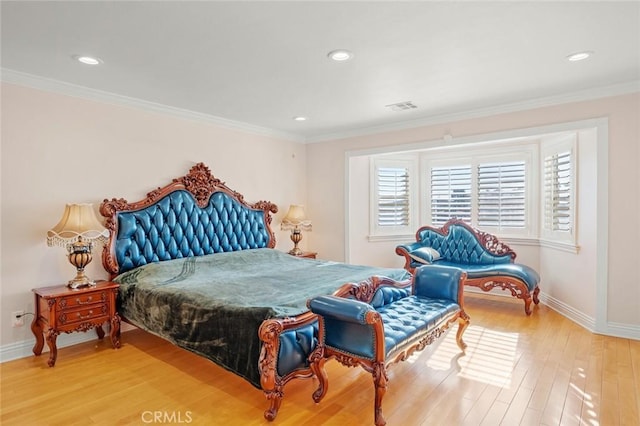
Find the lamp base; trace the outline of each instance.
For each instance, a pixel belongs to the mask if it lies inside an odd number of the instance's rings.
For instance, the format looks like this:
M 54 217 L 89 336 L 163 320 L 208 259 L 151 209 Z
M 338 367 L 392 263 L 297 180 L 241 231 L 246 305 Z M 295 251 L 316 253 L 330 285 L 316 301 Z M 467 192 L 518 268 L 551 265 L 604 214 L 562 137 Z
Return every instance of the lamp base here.
M 92 261 L 92 243 L 84 241 L 80 236 L 77 241 L 68 247 L 69 254 L 68 259 L 71 264 L 76 267 L 77 274 L 75 278 L 69 281 L 68 286 L 69 288 L 74 289 L 80 288 L 86 286 L 96 286 L 95 282 L 87 277 L 84 272 L 84 268 Z
M 298 255 L 302 254 L 302 250 L 298 247 L 298 243 L 301 241 L 302 237 L 301 231 L 297 228 L 293 229 L 290 237 L 294 245 L 293 249 L 288 252 L 290 254 L 296 256 L 300 256 Z
M 72 289 L 76 289 L 88 286 L 95 286 L 96 282 L 88 278 L 84 273 L 84 271 L 78 271 L 76 277 L 68 282 L 67 286 Z
M 303 252 L 301 249 L 296 246 L 291 250 L 288 253 L 288 254 L 296 256 L 300 256 Z

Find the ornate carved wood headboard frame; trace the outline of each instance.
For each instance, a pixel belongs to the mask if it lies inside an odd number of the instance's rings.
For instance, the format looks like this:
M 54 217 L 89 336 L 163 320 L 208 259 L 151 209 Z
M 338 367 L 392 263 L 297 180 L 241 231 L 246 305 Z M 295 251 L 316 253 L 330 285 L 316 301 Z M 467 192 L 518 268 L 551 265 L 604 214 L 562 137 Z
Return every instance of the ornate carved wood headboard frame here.
M 141 201 L 130 203 L 123 199 L 105 199 L 100 207 L 100 212 L 106 219 L 106 226 L 111 234 L 103 252 L 103 264 L 111 277 L 144 264 L 152 262 L 224 252 L 256 248 L 274 248 L 276 243 L 275 236 L 271 228 L 272 217 L 278 210 L 276 205 L 267 201 L 260 201 L 254 204 L 245 203 L 243 195 L 230 189 L 224 182 L 214 177 L 205 163 L 199 163 L 192 167 L 186 176 L 174 179 L 170 184 L 152 191 Z

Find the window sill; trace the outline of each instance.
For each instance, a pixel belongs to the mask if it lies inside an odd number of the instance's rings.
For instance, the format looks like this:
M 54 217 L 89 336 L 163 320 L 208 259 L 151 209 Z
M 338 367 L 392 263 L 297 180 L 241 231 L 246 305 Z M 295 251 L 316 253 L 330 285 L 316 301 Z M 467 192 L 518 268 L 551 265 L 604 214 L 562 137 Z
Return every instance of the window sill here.
M 534 246 L 548 248 L 575 254 L 578 254 L 581 247 L 573 243 L 534 238 L 514 237 L 501 237 L 500 240 L 511 246 L 513 245 L 526 246 Z M 388 235 L 368 235 L 367 240 L 372 243 L 379 242 L 411 243 L 415 241 L 415 234 L 392 234 Z
M 410 242 L 414 242 L 416 237 L 415 238 L 415 234 L 404 234 L 382 235 L 368 235 L 366 239 L 370 242 L 398 242 L 403 243 Z
M 575 254 L 578 254 L 580 250 L 580 246 L 570 242 L 552 241 L 553 240 L 540 239 L 539 242 L 540 247 L 544 247 Z

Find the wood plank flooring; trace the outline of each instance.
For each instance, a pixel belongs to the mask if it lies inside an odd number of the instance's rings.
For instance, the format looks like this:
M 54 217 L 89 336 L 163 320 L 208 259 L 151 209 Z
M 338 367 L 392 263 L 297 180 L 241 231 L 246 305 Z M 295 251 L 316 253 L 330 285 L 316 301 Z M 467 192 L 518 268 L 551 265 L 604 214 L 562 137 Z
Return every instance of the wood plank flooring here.
M 466 295 L 466 307 L 472 323 L 465 333 L 467 352 L 462 356 L 455 343 L 455 332 L 450 332 L 437 343 L 390 369 L 388 390 L 383 401 L 383 410 L 389 426 L 438 425 L 640 425 L 640 342 L 592 334 L 543 305 L 538 306 L 530 317 L 525 317 L 522 303 L 503 297 Z M 112 350 L 107 338 L 60 349 L 56 367 L 46 367 L 46 354 L 1 364 L 0 424 L 5 425 L 105 425 L 183 424 L 200 425 L 373 425 L 373 389 L 371 376 L 361 369 L 347 368 L 332 360 L 326 364 L 330 380 L 328 394 L 320 404 L 314 404 L 311 397 L 316 380 L 297 380 L 285 386 L 285 397 L 277 419 L 272 424 L 262 418 L 267 402 L 262 391 L 205 359 L 178 348 L 150 334 L 136 330 L 122 334 L 122 349 Z

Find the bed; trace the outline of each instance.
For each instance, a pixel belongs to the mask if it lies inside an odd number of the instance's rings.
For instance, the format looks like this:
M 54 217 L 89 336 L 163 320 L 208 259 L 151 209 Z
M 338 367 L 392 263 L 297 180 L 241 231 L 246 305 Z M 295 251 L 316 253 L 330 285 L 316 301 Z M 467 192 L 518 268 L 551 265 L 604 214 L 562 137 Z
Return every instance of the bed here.
M 251 204 L 244 201 L 244 197 L 213 176 L 206 164 L 198 163 L 186 175 L 152 191 L 141 201 L 130 203 L 123 199 L 105 199 L 100 208 L 111 236 L 103 251 L 103 264 L 111 279 L 120 284 L 117 303 L 119 314 L 128 322 L 208 359 L 246 380 L 264 392 L 269 404 L 263 416 L 270 421 L 276 417 L 284 395 L 284 385 L 292 379 L 313 377 L 308 358 L 317 343 L 317 319 L 306 307 L 307 300 L 314 296 L 332 294 L 345 284 L 362 282 L 373 276 L 383 276 L 400 282 L 410 290 L 409 274 L 403 269 L 379 268 L 295 257 L 275 249 L 276 241 L 271 227 L 272 217 L 278 210 L 276 205 L 266 200 Z

